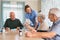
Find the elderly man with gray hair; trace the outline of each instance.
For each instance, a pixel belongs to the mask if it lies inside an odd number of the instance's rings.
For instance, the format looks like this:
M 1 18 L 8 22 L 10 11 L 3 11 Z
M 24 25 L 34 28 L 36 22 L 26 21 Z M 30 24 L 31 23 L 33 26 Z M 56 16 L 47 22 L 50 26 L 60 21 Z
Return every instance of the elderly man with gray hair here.
M 4 29 L 5 27 L 6 31 L 9 31 L 11 29 L 17 29 L 18 30 L 23 28 L 23 26 L 20 20 L 16 18 L 15 17 L 15 12 L 11 11 L 13 12 L 10 12 L 10 18 L 6 19 L 4 26 Z
M 49 11 L 48 18 L 51 19 L 49 20 L 53 22 L 53 24 L 49 31 L 47 32 L 34 32 L 36 33 L 28 32 L 27 31 L 26 36 L 29 37 L 42 38 L 46 38 L 48 40 L 60 40 L 60 17 L 59 19 L 60 15 L 60 10 L 57 8 L 51 8 Z

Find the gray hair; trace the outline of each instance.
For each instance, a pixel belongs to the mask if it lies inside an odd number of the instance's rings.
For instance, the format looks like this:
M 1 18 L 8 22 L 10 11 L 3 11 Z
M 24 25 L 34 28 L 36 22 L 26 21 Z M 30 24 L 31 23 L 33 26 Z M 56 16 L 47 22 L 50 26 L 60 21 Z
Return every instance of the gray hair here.
M 58 17 L 60 17 L 60 10 L 57 8 L 52 8 L 49 10 L 49 14 L 53 14 L 57 16 Z
M 39 14 L 38 17 L 42 18 L 44 20 L 45 19 L 45 15 L 41 14 Z

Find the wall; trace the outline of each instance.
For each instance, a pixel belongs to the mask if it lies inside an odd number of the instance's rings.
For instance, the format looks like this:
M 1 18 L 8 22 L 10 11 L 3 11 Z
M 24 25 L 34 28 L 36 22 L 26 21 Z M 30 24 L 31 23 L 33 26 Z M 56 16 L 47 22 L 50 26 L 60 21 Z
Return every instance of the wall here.
M 39 11 L 41 6 L 40 2 L 41 4 L 41 0 L 26 0 L 25 3 L 29 5 L 34 9 L 37 11 Z
M 38 0 L 38 9 L 40 12 L 41 8 L 41 0 Z
M 5 1 L 11 1 L 12 4 L 15 4 L 16 1 L 24 1 L 26 6 L 26 4 L 27 4 L 31 6 L 31 7 L 37 11 L 39 11 L 41 7 L 41 3 L 40 5 L 41 1 L 42 0 L 2 0 Z

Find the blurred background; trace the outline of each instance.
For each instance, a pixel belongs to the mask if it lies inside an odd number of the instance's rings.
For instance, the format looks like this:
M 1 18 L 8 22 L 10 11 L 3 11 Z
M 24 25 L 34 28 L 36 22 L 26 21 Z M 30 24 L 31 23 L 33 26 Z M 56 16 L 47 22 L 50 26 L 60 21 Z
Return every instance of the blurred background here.
M 47 25 L 51 26 L 52 24 L 53 23 L 49 21 L 48 16 L 49 9 L 55 7 L 60 9 L 60 0 L 0 0 L 0 27 L 3 27 L 3 25 L 7 18 L 9 18 L 9 13 L 12 11 L 14 11 L 16 15 L 16 18 L 20 19 L 23 25 L 25 18 L 24 6 L 28 4 L 29 5 L 30 5 L 32 9 L 36 10 L 38 13 L 38 14 L 41 13 L 45 15 L 46 19 L 45 19 L 47 23 Z

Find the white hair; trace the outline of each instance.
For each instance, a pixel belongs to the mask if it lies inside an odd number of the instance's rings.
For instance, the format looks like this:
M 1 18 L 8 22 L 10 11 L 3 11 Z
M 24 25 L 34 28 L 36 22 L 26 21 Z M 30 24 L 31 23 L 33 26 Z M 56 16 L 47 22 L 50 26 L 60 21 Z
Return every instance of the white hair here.
M 60 10 L 57 8 L 53 8 L 51 9 L 50 9 L 49 13 L 52 14 L 57 15 L 55 16 L 60 17 Z
M 38 17 L 42 18 L 44 20 L 45 19 L 45 15 L 43 14 L 39 14 Z

